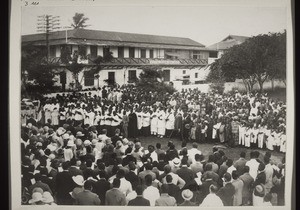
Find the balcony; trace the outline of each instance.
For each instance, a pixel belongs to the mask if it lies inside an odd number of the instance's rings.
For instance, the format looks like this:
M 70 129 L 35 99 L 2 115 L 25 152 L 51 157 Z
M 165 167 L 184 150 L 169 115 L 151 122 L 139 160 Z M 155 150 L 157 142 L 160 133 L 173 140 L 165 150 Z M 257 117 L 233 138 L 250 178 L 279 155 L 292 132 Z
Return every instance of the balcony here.
M 151 58 L 114 58 L 109 62 L 101 63 L 100 65 L 104 67 L 119 68 L 123 68 L 124 66 L 129 67 L 150 66 L 156 66 L 183 67 L 198 67 L 205 66 L 209 63 L 207 59 L 173 59 Z M 78 63 L 80 63 L 84 64 L 88 66 L 94 66 L 98 64 L 94 63 L 92 59 L 87 59 L 85 60 L 78 60 Z M 49 62 L 52 64 L 56 65 L 61 66 L 63 65 L 59 57 L 52 57 Z

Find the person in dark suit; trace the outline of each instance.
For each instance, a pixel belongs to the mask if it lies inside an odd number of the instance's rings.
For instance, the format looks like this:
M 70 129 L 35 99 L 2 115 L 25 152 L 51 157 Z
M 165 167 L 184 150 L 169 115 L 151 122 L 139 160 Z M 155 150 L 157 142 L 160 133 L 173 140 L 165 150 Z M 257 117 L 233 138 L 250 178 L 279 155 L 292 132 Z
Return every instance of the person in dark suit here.
M 178 176 L 182 178 L 185 181 L 186 185 L 184 186 L 187 186 L 194 183 L 195 182 L 194 177 L 195 179 L 195 174 L 192 170 L 188 168 L 188 160 L 185 158 L 183 158 L 181 162 L 181 168 L 176 171 L 178 172 L 176 172 Z
M 172 183 L 173 179 L 173 177 L 169 174 L 167 175 L 166 176 L 166 180 L 168 187 L 168 194 L 176 199 L 176 203 L 178 204 L 183 202 L 183 200 L 181 196 L 180 195 L 180 190 L 179 186 L 176 185 Z
M 134 163 L 135 162 L 131 162 L 131 160 L 128 165 L 130 171 L 125 175 L 125 179 L 131 183 L 133 191 L 135 188 L 136 190 L 137 185 L 138 187 L 139 182 L 139 178 L 137 174 L 135 174 L 136 167 Z
M 69 169 L 69 173 L 70 173 L 72 177 L 75 176 L 79 175 L 83 176 L 83 173 L 81 169 L 80 171 L 80 169 L 76 167 L 76 159 L 74 158 L 73 157 L 70 161 L 70 165 L 71 165 Z
M 226 172 L 223 177 L 224 181 L 224 186 L 220 188 L 218 192 L 216 193 L 221 199 L 225 207 L 226 206 L 233 206 L 233 197 L 235 193 L 235 189 L 232 183 L 231 182 L 231 174 Z
M 246 155 L 246 154 L 243 150 L 240 154 L 240 158 L 234 163 L 234 167 L 235 167 L 239 176 L 241 176 L 243 174 L 245 165 L 246 165 L 247 160 L 245 159 Z
M 101 201 L 101 205 L 105 205 L 105 197 L 106 193 L 110 188 L 110 184 L 106 179 L 106 175 L 105 171 L 101 170 L 103 171 L 99 171 L 99 175 L 100 179 L 94 184 L 94 188 L 93 190 L 98 196 Z
M 68 193 L 70 192 L 75 188 L 74 183 L 72 177 L 69 172 L 68 170 L 69 168 L 69 162 L 63 162 L 62 165 L 63 171 L 58 173 L 56 177 L 56 184 L 57 196 L 56 194 L 57 200 L 57 204 L 60 205 L 71 205 L 73 201 L 71 195 Z
M 244 174 L 239 177 L 243 182 L 244 183 L 242 195 L 242 204 L 245 205 L 249 205 L 251 203 L 252 193 L 252 189 L 251 187 L 254 181 L 253 177 L 249 174 L 250 169 L 249 166 L 245 166 L 244 169 Z
M 79 205 L 100 205 L 101 202 L 97 194 L 96 194 L 92 192 L 93 188 L 93 184 L 91 180 L 86 180 L 84 184 L 84 191 L 81 192 L 77 194 L 76 199 L 76 204 Z
M 113 188 L 107 191 L 105 197 L 105 205 L 121 206 L 125 206 L 126 204 L 126 199 L 125 194 L 121 192 L 118 188 L 120 187 L 120 179 L 116 178 L 113 181 Z
M 128 202 L 128 206 L 150 206 L 150 201 L 144 198 L 143 199 L 143 194 L 144 188 L 140 185 L 139 184 L 136 188 L 137 197 L 135 199 L 131 200 Z

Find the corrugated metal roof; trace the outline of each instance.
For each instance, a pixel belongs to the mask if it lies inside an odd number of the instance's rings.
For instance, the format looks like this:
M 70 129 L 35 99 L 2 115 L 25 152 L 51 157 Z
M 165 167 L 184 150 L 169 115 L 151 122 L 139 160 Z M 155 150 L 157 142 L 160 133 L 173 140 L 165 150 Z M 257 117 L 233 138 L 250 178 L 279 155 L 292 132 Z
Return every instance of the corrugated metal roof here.
M 103 31 L 94 30 L 80 29 L 76 29 L 72 30 L 64 31 L 51 32 L 49 36 L 49 40 L 65 39 L 67 34 L 68 38 L 92 40 L 105 41 L 129 42 L 136 43 L 161 44 L 168 44 L 173 45 L 186 46 L 205 47 L 204 45 L 193 40 L 188 38 L 176 37 L 167 36 L 151 35 L 146 34 L 126 33 L 121 32 Z M 30 35 L 22 35 L 22 42 L 29 42 L 40 41 L 45 40 L 45 34 L 34 34 Z

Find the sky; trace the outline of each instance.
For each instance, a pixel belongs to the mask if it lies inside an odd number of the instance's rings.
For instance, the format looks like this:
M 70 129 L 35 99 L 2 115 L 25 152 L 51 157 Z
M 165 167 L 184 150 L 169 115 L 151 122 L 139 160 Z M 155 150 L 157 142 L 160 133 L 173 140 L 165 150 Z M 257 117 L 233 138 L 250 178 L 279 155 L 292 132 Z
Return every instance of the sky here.
M 22 35 L 27 34 L 32 34 L 37 32 L 37 16 L 47 14 L 56 15 L 60 16 L 60 27 L 71 26 L 72 18 L 76 12 L 85 14 L 89 19 L 87 23 L 91 25 L 87 29 L 124 32 L 182 37 L 190 38 L 206 46 L 216 43 L 220 41 L 229 35 L 254 36 L 265 33 L 272 32 L 281 32 L 287 28 L 287 17 L 286 8 L 282 6 L 266 5 L 262 6 L 256 5 L 222 5 L 224 6 L 216 5 L 212 6 L 206 5 L 193 5 L 177 6 L 179 5 L 135 6 L 131 5 L 127 6 L 72 6 L 22 7 Z

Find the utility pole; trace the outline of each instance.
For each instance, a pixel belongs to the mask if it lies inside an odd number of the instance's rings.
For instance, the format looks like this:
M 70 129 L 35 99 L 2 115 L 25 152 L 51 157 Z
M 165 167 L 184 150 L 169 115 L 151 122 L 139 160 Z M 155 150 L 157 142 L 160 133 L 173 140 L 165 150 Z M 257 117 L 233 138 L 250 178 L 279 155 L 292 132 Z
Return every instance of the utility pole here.
M 49 62 L 50 51 L 50 47 L 49 40 L 50 32 L 52 32 L 58 29 L 60 29 L 60 22 L 59 17 L 61 16 L 45 15 L 40 15 L 42 16 L 38 16 L 37 30 L 39 32 L 45 33 L 46 39 L 47 57 L 47 62 Z

